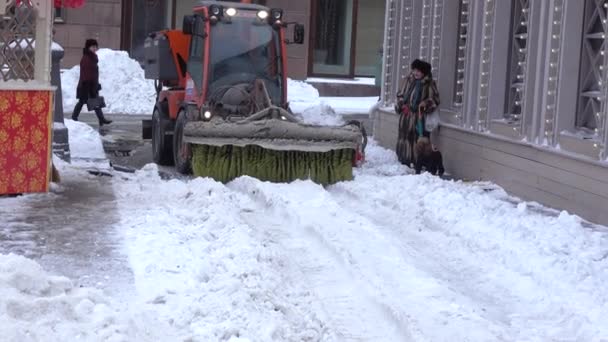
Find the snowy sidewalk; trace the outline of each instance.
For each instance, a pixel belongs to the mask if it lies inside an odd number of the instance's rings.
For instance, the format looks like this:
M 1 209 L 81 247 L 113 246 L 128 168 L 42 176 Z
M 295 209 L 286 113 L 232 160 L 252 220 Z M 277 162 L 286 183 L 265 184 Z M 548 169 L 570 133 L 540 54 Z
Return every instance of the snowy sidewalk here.
M 49 194 L 43 194 L 1 199 L 0 214 L 2 220 L 0 226 L 0 254 L 14 253 L 35 259 L 49 271 L 67 276 L 75 281 L 76 285 L 97 287 L 126 296 L 133 292 L 132 283 L 132 273 L 125 256 L 122 252 L 122 242 L 113 226 L 119 219 L 111 180 L 88 175 L 81 171 L 62 169 L 62 184 Z
M 73 277 L 74 285 L 67 279 L 48 276 L 32 260 L 0 254 L 0 336 L 8 336 L 8 341 L 36 341 L 41 335 L 55 340 L 118 341 L 563 341 L 600 342 L 608 340 L 608 294 L 604 289 L 608 279 L 608 229 L 590 229 L 579 219 L 566 213 L 548 216 L 527 203 L 519 203 L 495 186 L 488 192 L 486 184 L 447 181 L 428 175 L 415 175 L 397 162 L 394 154 L 369 141 L 366 164 L 356 171 L 355 180 L 323 187 L 306 180 L 274 185 L 244 176 L 226 185 L 207 179 L 163 180 L 154 164 L 132 174 L 115 173 L 113 178 L 93 177 L 71 166 L 61 165 L 63 184 L 50 194 L 1 199 L 0 232 L 9 237 L 1 245 L 40 262 L 48 270 Z M 67 122 L 75 126 L 83 145 L 88 139 L 83 124 Z M 106 290 L 102 295 L 93 288 L 78 288 L 81 283 Z M 60 228 L 47 229 L 49 222 Z

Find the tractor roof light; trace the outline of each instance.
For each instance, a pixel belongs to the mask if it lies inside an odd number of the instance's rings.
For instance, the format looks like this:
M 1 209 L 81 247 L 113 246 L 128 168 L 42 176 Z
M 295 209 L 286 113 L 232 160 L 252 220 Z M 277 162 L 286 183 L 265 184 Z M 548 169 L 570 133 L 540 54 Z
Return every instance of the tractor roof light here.
M 220 19 L 223 15 L 223 10 L 222 6 L 216 5 L 213 5 L 209 6 L 209 18 L 212 24 L 216 24 Z
M 270 13 L 272 21 L 278 21 L 282 19 L 283 15 L 283 9 L 273 8 Z
M 283 9 L 273 8 L 270 12 L 270 17 L 269 21 L 271 25 L 272 25 L 277 29 L 281 27 L 282 23 L 283 13 Z
M 209 14 L 212 16 L 220 17 L 222 14 L 222 6 L 218 5 L 211 5 L 209 8 Z
M 234 8 L 227 8 L 225 12 L 228 16 L 232 17 L 236 15 L 237 14 L 237 10 Z
M 266 10 L 260 10 L 257 14 L 258 18 L 264 20 L 268 18 L 269 14 Z

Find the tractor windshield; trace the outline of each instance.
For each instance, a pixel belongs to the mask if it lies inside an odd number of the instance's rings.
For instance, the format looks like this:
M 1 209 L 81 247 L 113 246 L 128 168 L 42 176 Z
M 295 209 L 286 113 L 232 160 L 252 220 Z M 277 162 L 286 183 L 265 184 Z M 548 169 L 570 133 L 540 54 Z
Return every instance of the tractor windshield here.
M 239 84 L 252 82 L 256 79 L 264 80 L 272 102 L 280 105 L 282 92 L 281 62 L 279 39 L 279 34 L 268 24 L 257 19 L 254 11 L 242 11 L 243 14 L 232 17 L 230 22 L 220 21 L 211 28 L 211 35 L 209 93 L 212 97 L 216 91 Z M 251 12 L 253 16 L 245 14 L 249 14 L 245 12 Z

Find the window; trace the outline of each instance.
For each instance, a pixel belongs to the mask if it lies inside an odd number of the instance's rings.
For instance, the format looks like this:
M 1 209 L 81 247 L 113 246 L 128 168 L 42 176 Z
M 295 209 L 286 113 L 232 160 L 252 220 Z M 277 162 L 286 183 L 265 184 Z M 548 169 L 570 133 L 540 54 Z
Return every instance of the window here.
M 507 92 L 508 92 L 505 115 L 505 119 L 512 122 L 517 122 L 521 119 L 525 90 L 525 80 L 527 72 L 528 33 L 529 13 L 529 0 L 514 0 L 512 12 L 511 33 L 510 50 L 508 82 Z
M 194 31 L 196 34 L 192 35 L 190 50 L 190 55 L 187 68 L 190 75 L 195 85 L 197 93 L 202 92 L 203 82 L 203 60 L 205 44 L 205 40 L 203 37 L 205 24 L 200 16 L 195 16 Z
M 358 0 L 357 20 L 355 25 L 356 33 L 355 58 L 355 76 L 372 76 L 377 74 L 377 68 L 381 67 L 381 59 L 380 50 L 382 49 L 384 32 L 385 12 L 385 1 L 373 0 Z
M 604 54 L 606 50 L 606 27 L 603 23 L 606 19 L 606 9 L 604 6 L 604 1 L 585 0 L 585 13 L 583 25 L 583 34 L 579 80 L 579 93 L 576 123 L 577 128 L 594 136 L 598 136 L 601 132 L 605 119 L 605 95 L 603 81 L 605 78 L 605 73 L 604 69 L 606 65 Z
M 65 21 L 65 8 L 56 7 L 55 9 L 54 7 L 54 23 L 64 23 Z
M 352 76 L 351 67 L 352 48 L 353 38 L 353 22 L 354 0 L 320 0 L 313 1 L 314 5 L 312 19 L 315 30 L 314 37 L 314 43 L 312 53 L 312 73 L 320 75 Z
M 464 91 L 465 69 L 468 25 L 469 21 L 469 0 L 460 0 L 459 11 L 459 18 L 457 36 L 457 42 L 458 40 L 456 58 L 457 56 L 456 65 L 456 73 L 454 91 L 454 101 L 456 106 L 462 106 Z
M 386 4 L 385 0 L 312 0 L 310 28 L 311 44 L 308 70 L 310 75 L 335 77 L 374 76 L 380 72 L 381 62 L 380 51 L 383 47 L 385 14 Z

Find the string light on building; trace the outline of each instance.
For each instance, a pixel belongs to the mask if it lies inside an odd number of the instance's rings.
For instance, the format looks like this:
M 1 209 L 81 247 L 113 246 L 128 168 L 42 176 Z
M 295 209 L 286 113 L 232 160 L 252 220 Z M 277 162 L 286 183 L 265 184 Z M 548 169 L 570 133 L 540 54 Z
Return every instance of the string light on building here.
M 393 80 L 392 75 L 393 75 L 392 62 L 394 57 L 393 54 L 394 35 L 395 17 L 396 16 L 395 9 L 395 4 L 394 0 L 388 0 L 387 7 L 388 7 L 386 36 L 384 44 L 383 53 L 385 62 L 384 77 L 384 106 L 388 106 L 393 101 L 391 92 Z
M 606 69 L 608 65 L 608 58 L 600 58 L 601 64 L 599 67 L 600 72 L 599 73 L 600 79 L 597 81 L 601 94 L 598 101 L 600 102 L 600 108 L 599 112 L 596 112 L 594 117 L 595 123 L 595 138 L 594 148 L 598 150 L 598 157 L 602 160 L 608 160 L 608 119 L 607 115 L 608 109 L 608 104 L 606 100 L 608 97 L 608 86 L 605 81 L 607 77 Z M 608 27 L 606 24 L 606 19 L 603 20 L 604 25 L 601 26 L 600 37 L 603 42 L 601 53 L 601 56 L 605 56 L 608 49 L 608 43 L 606 40 L 608 31 Z M 605 11 L 608 7 L 608 2 L 604 1 L 603 6 L 605 10 L 601 13 L 606 13 Z
M 441 40 L 442 18 L 443 0 L 434 0 L 433 16 L 432 31 L 432 35 L 431 64 L 434 70 L 433 73 L 435 79 L 439 79 L 440 62 L 441 50 Z
M 407 0 L 409 1 L 402 2 L 402 7 L 400 16 L 403 22 L 400 26 L 400 30 L 399 34 L 403 37 L 400 50 L 402 68 L 401 66 L 401 81 L 403 82 L 408 75 L 411 52 L 411 42 L 413 19 L 413 11 L 412 0 Z
M 478 102 L 478 130 L 483 132 L 487 131 L 488 117 L 488 92 L 489 82 L 491 75 L 491 67 L 490 63 L 493 31 L 493 24 L 495 9 L 495 0 L 486 0 L 484 4 L 483 31 L 483 37 L 482 58 L 481 67 L 480 86 Z
M 464 84 L 466 68 L 466 55 L 468 39 L 467 38 L 468 34 L 469 12 L 469 0 L 460 0 L 459 26 L 458 27 L 458 40 L 457 61 L 456 66 L 457 70 L 456 77 L 456 82 L 454 100 L 455 104 L 458 109 L 457 113 L 455 116 L 458 124 L 463 125 L 462 109 L 464 92 Z
M 550 41 L 549 64 L 547 79 L 547 94 L 545 100 L 544 122 L 542 124 L 542 128 L 544 132 L 544 139 L 543 144 L 551 146 L 555 146 L 555 122 L 557 106 L 557 101 L 559 74 L 560 56 L 562 29 L 562 20 L 563 13 L 562 8 L 563 4 L 563 0 L 554 0 L 553 5 L 551 33 L 552 40 Z
M 509 87 L 507 112 L 504 118 L 515 128 L 514 131 L 519 132 L 523 131 L 524 120 L 522 120 L 523 109 L 525 108 L 526 84 L 526 79 L 528 64 L 528 41 L 529 13 L 529 6 L 530 0 L 516 0 L 512 20 L 512 29 L 510 62 Z
M 431 27 L 432 12 L 432 0 L 423 0 L 422 19 L 421 24 L 420 45 L 420 49 L 419 58 L 425 60 L 429 60 L 429 48 L 430 44 L 429 40 L 430 36 L 429 28 Z

